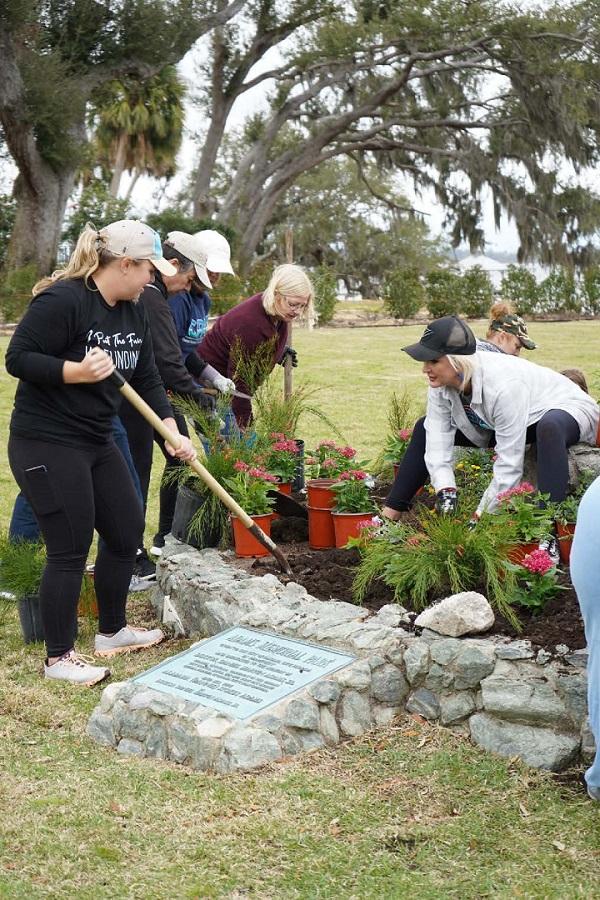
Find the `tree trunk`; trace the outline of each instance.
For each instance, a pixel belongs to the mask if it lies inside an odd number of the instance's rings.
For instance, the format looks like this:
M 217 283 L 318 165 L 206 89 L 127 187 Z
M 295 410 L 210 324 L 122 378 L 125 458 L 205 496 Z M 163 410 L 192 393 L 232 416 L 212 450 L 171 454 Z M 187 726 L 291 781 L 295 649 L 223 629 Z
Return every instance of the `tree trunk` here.
M 121 133 L 119 137 L 115 158 L 114 167 L 109 190 L 112 197 L 118 198 L 119 189 L 125 166 L 127 149 L 127 144 L 129 136 L 125 133 Z
M 215 167 L 218 152 L 221 145 L 229 112 L 232 104 L 221 103 L 213 106 L 210 125 L 197 167 L 193 190 L 193 217 L 197 219 L 208 218 L 214 213 L 216 206 L 215 202 L 210 197 L 210 186 Z
M 56 258 L 67 202 L 74 185 L 75 170 L 70 170 L 57 173 L 43 163 L 34 180 L 38 190 L 20 174 L 16 179 L 14 193 L 17 203 L 16 217 L 7 252 L 6 269 L 13 270 L 34 263 L 39 275 L 48 275 L 55 268 Z

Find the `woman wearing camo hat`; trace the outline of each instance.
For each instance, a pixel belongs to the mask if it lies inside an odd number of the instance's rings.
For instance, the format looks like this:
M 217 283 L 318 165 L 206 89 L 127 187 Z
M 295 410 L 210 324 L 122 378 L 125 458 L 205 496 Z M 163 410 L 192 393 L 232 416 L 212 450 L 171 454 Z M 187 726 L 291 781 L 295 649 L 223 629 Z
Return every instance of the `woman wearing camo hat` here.
M 95 585 L 99 609 L 99 623 L 94 648 L 96 656 L 106 657 L 155 645 L 164 638 L 161 629 L 149 631 L 126 625 L 126 600 L 143 523 L 142 508 L 127 466 L 112 437 L 112 421 L 120 406 L 121 394 L 109 377 L 115 369 L 133 386 L 173 432 L 178 430 L 154 360 L 146 319 L 136 300 L 156 269 L 170 275 L 177 271 L 162 257 L 160 237 L 144 223 L 124 219 L 98 231 L 87 225 L 66 267 L 35 284 L 32 301 L 11 339 L 6 356 L 6 369 L 19 380 L 11 422 L 8 455 L 14 478 L 35 512 L 46 545 L 47 561 L 40 588 L 40 601 L 47 651 L 44 677 L 91 685 L 109 676 L 108 668 L 91 665 L 74 651 L 78 600 L 84 568 L 95 528 L 102 538 L 95 566 Z M 188 438 L 181 438 L 180 449 L 169 451 L 182 459 L 193 459 L 196 453 Z
M 511 306 L 504 301 L 499 301 L 493 305 L 490 311 L 490 324 L 485 339 L 477 339 L 477 350 L 484 350 L 505 353 L 509 355 L 518 356 L 523 348 L 530 350 L 536 349 L 536 344 L 529 338 L 526 324 L 522 318 L 516 314 Z

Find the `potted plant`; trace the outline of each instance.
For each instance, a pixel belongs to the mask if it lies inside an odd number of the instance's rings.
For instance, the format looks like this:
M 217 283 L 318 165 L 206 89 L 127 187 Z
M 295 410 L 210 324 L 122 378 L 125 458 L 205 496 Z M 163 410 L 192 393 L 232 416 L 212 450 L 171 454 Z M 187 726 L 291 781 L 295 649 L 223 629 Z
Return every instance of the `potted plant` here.
M 519 564 L 507 563 L 508 568 L 514 573 L 516 580 L 516 585 L 512 598 L 513 602 L 531 610 L 534 614 L 542 611 L 549 600 L 553 599 L 561 590 L 566 590 L 567 588 L 558 584 L 556 565 L 548 553 L 542 549 L 535 549 L 529 554 L 525 555 Z
M 272 508 L 274 501 L 268 494 L 269 489 L 277 482 L 277 478 L 265 470 L 257 466 L 252 466 L 240 460 L 234 464 L 235 475 L 226 479 L 224 485 L 231 495 L 265 533 L 269 536 L 272 517 Z M 270 552 L 254 537 L 237 517 L 231 516 L 234 537 L 235 551 L 238 556 L 261 556 L 266 555 Z
M 271 444 L 259 459 L 266 471 L 275 476 L 278 481 L 278 488 L 282 493 L 291 494 L 298 463 L 298 445 L 295 440 L 287 439 L 283 433 L 272 433 L 270 436 Z
M 355 467 L 356 450 L 348 446 L 337 445 L 334 440 L 323 440 L 307 456 L 305 462 L 306 469 L 309 479 L 307 484 L 308 506 L 318 508 L 332 508 L 335 501 L 331 486 L 341 474 Z
M 335 504 L 332 512 L 333 518 L 336 547 L 345 547 L 349 538 L 356 538 L 365 521 L 375 510 L 375 505 L 369 494 L 369 488 L 372 484 L 372 480 L 364 470 L 354 469 L 341 474 L 338 481 L 331 487 L 335 498 Z
M 38 592 L 46 561 L 45 549 L 43 543 L 24 540 L 13 540 L 5 533 L 0 536 L 0 589 L 5 595 L 11 595 L 18 603 L 19 618 L 25 644 L 44 640 L 43 628 L 39 606 Z
M 575 495 L 570 495 L 561 502 L 555 505 L 555 514 L 557 534 L 559 539 L 559 550 L 561 562 L 568 564 L 570 560 L 570 553 L 575 529 L 580 497 Z
M 548 495 L 541 494 L 535 490 L 534 486 L 527 482 L 522 483 L 498 495 L 499 505 L 494 517 L 504 521 L 512 528 L 514 536 L 513 544 L 508 553 L 509 560 L 518 565 L 525 556 L 538 548 L 540 541 L 551 537 L 554 532 L 554 517 L 553 510 L 547 505 Z

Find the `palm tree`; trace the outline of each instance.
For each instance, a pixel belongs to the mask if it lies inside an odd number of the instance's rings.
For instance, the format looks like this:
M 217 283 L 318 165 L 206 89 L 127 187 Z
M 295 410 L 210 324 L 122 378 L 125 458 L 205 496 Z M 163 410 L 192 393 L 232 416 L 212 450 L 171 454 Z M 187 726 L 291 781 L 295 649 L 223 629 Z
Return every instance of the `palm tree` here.
M 117 198 L 123 172 L 127 171 L 133 174 L 127 197 L 141 173 L 159 177 L 172 177 L 175 171 L 175 160 L 181 144 L 184 118 L 183 100 L 186 89 L 173 66 L 167 66 L 156 75 L 144 81 L 124 78 L 107 82 L 95 97 L 92 113 L 98 162 L 111 174 L 110 193 Z

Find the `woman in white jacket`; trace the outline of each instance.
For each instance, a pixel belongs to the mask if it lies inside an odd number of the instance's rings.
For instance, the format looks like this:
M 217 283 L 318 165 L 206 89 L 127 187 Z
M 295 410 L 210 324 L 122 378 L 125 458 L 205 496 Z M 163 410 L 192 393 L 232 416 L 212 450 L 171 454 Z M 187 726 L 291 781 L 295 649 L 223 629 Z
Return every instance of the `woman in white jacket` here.
M 525 445 L 536 443 L 538 488 L 555 502 L 564 499 L 568 485 L 568 447 L 578 442 L 596 443 L 600 410 L 597 403 L 566 377 L 549 369 L 510 355 L 475 351 L 475 339 L 467 324 L 457 317 L 449 316 L 431 322 L 419 342 L 403 349 L 414 358 L 423 362 L 423 371 L 429 382 L 426 417 L 418 422 L 383 511 L 388 518 L 396 519 L 409 508 L 416 492 L 429 477 L 437 495 L 437 509 L 444 512 L 453 512 L 457 501 L 453 462 L 453 446 L 495 447 L 496 456 L 492 479 L 478 506 L 477 513 L 495 510 L 498 494 L 513 487 L 522 480 Z

